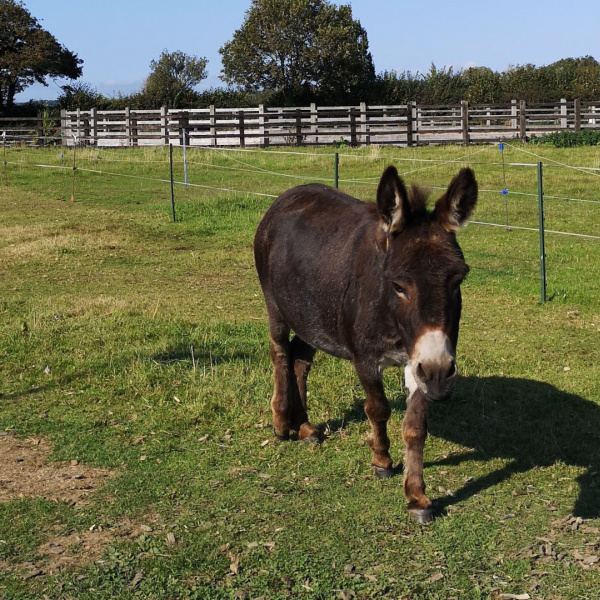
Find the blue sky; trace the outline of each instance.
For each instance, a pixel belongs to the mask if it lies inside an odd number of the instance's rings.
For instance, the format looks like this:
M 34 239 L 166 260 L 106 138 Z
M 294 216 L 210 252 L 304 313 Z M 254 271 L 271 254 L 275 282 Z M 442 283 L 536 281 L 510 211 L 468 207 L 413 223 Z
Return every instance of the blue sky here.
M 511 65 L 531 63 L 540 66 L 564 58 L 591 55 L 600 61 L 600 0 L 555 1 L 513 0 L 494 2 L 487 0 L 442 1 L 438 0 L 345 0 L 337 3 L 351 4 L 354 18 L 359 20 L 367 32 L 376 71 L 393 70 L 428 71 L 432 62 L 438 67 L 486 66 L 501 72 Z M 25 6 L 60 42 L 84 60 L 82 80 L 107 96 L 138 91 L 149 73 L 151 60 L 158 58 L 163 50 L 179 51 L 208 58 L 208 77 L 201 87 L 215 87 L 223 85 L 219 78 L 221 67 L 218 50 L 241 25 L 252 0 L 24 0 Z M 36 84 L 16 97 L 17 102 L 32 99 L 54 99 L 61 93 L 56 84 L 51 81 L 49 88 Z

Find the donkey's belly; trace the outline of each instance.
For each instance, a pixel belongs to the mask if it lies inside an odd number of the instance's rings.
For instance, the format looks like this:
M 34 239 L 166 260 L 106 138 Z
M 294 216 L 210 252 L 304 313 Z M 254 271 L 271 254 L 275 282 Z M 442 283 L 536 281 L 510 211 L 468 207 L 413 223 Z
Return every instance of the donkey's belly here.
M 327 327 L 321 322 L 308 318 L 303 318 L 296 315 L 286 319 L 288 324 L 296 335 L 304 341 L 315 348 L 333 356 L 349 360 L 353 360 L 353 354 L 337 333 L 329 331 Z
M 353 356 L 349 349 L 335 340 L 323 335 L 320 335 L 315 337 L 312 341 L 306 341 L 311 345 L 316 348 L 336 357 L 349 360 L 353 360 Z M 298 334 L 303 340 L 302 335 Z

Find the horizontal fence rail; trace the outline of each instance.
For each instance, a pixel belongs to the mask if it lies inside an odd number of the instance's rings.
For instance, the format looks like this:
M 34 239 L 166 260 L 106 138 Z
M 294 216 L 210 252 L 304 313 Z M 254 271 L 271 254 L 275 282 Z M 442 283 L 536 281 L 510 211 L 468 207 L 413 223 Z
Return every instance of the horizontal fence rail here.
M 322 107 L 312 104 L 307 107 L 216 108 L 177 110 L 163 108 L 158 110 L 138 110 L 130 109 L 103 111 L 94 108 L 87 110 L 61 111 L 60 119 L 43 116 L 24 118 L 0 118 L 0 128 L 5 144 L 45 145 L 56 142 L 65 145 L 83 144 L 100 147 L 127 147 L 169 145 L 209 147 L 220 147 L 328 145 L 335 144 L 357 146 L 390 144 L 400 146 L 415 146 L 445 143 L 461 144 L 490 143 L 506 139 L 526 140 L 533 135 L 562 131 L 600 130 L 600 100 L 596 102 L 575 100 L 536 104 L 513 100 L 510 104 L 471 104 L 465 101 L 455 105 L 425 106 L 410 102 L 404 105 L 368 106 L 365 102 L 357 106 Z

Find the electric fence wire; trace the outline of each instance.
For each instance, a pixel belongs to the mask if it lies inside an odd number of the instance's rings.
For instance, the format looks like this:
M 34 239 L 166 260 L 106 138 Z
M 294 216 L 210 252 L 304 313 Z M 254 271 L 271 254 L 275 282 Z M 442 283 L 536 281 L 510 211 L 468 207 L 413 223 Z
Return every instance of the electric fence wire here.
M 127 178 L 162 183 L 170 183 L 171 179 L 165 179 L 105 171 L 105 170 L 77 167 L 78 171 L 110 176 Z M 230 188 L 211 186 L 188 182 L 187 186 L 203 189 L 246 195 L 253 195 L 271 198 L 276 198 L 277 194 L 269 194 L 258 192 L 237 190 Z M 52 165 L 5 161 L 6 165 L 27 166 L 50 169 L 70 170 L 73 168 L 60 165 Z M 561 235 L 572 236 L 589 239 L 600 240 L 599 236 L 552 230 L 546 230 L 547 233 Z M 459 163 L 464 165 L 464 161 L 448 161 L 411 158 L 406 161 L 432 162 L 450 164 Z M 544 196 L 548 198 L 595 203 L 600 203 L 599 201 L 553 196 Z M 505 225 L 494 223 L 470 221 L 474 224 L 487 226 L 506 227 Z M 286 174 L 266 170 L 259 167 L 259 172 L 276 176 L 286 176 Z M 369 181 L 351 180 L 339 180 L 350 183 L 362 183 L 366 185 L 377 185 Z M 267 151 L 271 153 L 308 156 L 307 153 Z M 584 168 L 575 167 L 554 161 L 560 166 L 571 168 L 575 170 L 587 172 Z M 539 229 L 513 226 L 510 228 L 528 231 L 537 231 Z M 520 192 L 511 192 L 526 196 L 536 196 L 536 194 Z M 182 181 L 173 180 L 175 185 L 187 185 Z M 498 193 L 498 190 L 480 190 L 481 192 Z M 290 178 L 308 179 L 304 177 L 289 175 Z M 446 189 L 431 185 L 431 189 L 438 189 L 442 190 Z M 535 166 L 522 163 L 518 163 L 518 166 Z M 326 155 L 313 153 L 312 155 L 321 157 Z M 244 170 L 231 167 L 232 170 Z M 250 172 L 257 172 L 255 169 Z M 516 163 L 506 163 L 510 165 Z M 488 165 L 491 163 L 482 163 Z
M 328 182 L 332 178 L 294 175 L 259 168 L 260 171 L 253 169 L 243 169 L 210 163 L 203 163 L 195 162 L 191 165 L 198 165 L 212 168 L 242 172 L 259 172 L 273 176 L 299 180 L 322 181 Z M 357 184 L 377 187 L 380 176 L 365 178 L 339 179 L 340 183 Z M 595 200 L 545 194 L 545 198 L 549 199 L 594 204 L 600 204 L 600 200 Z M 33 166 L 41 168 L 49 168 L 66 169 L 70 167 L 56 165 L 36 164 L 11 161 L 6 161 L 6 165 L 27 166 Z M 113 162 L 132 163 L 140 165 L 144 165 L 147 161 L 103 160 L 103 162 Z M 512 191 L 509 194 L 537 198 L 537 194 L 533 193 Z M 502 193 L 503 190 L 483 189 L 479 188 L 481 193 Z M 518 166 L 536 166 L 536 163 L 506 163 L 508 166 L 518 164 Z M 457 162 L 464 165 L 464 161 L 434 161 L 443 164 L 451 164 Z M 427 186 L 433 190 L 444 190 L 447 188 L 436 186 Z M 110 174 L 103 170 L 87 169 L 91 172 Z M 114 176 L 135 177 L 125 174 L 109 173 Z M 153 164 L 168 164 L 163 161 L 149 161 Z M 503 163 L 479 163 L 486 165 L 495 165 L 499 166 Z M 80 156 L 77 161 L 87 160 Z M 578 167 L 570 167 L 576 170 L 582 170 Z M 84 169 L 78 166 L 77 170 L 83 171 Z M 284 151 L 282 154 L 293 154 Z M 159 178 L 154 181 L 164 181 Z M 370 181 L 374 178 L 378 181 Z

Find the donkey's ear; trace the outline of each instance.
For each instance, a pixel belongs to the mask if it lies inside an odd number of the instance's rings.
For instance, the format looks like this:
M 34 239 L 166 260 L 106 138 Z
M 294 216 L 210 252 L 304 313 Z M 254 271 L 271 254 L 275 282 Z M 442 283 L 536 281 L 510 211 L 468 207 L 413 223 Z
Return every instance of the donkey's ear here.
M 385 229 L 390 232 L 401 231 L 405 226 L 410 214 L 410 206 L 406 189 L 395 167 L 389 166 L 384 172 L 380 180 L 377 192 L 377 203 L 380 215 Z
M 477 202 L 478 188 L 473 171 L 469 168 L 463 168 L 452 180 L 445 194 L 436 201 L 434 214 L 437 221 L 449 232 L 455 232 L 466 225 Z

